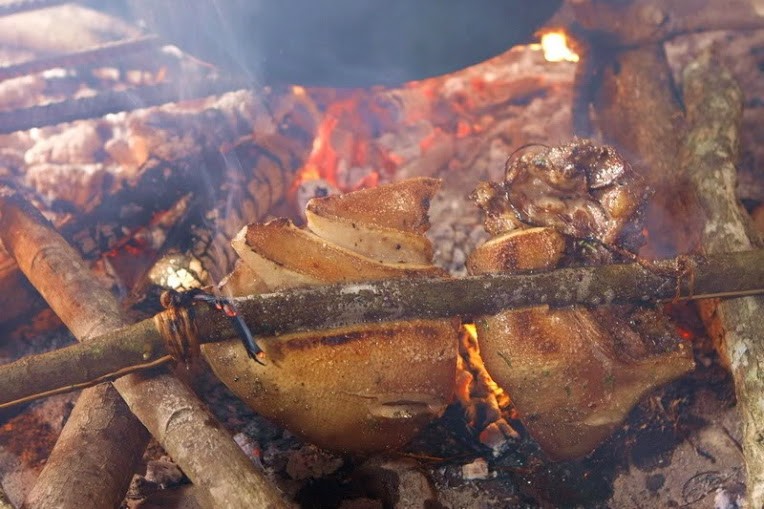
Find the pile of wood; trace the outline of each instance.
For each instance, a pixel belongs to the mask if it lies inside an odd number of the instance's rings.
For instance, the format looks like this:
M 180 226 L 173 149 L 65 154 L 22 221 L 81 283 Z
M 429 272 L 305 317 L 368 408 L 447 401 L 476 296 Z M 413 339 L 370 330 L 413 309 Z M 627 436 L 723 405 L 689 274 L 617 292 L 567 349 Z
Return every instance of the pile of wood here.
M 576 134 L 597 136 L 621 150 L 656 193 L 647 211 L 649 241 L 642 256 L 663 258 L 685 253 L 715 253 L 750 249 L 759 245 L 734 192 L 737 168 L 747 184 L 741 193 L 750 212 L 761 217 L 764 185 L 754 171 L 760 156 L 761 82 L 751 75 L 759 33 L 677 37 L 688 31 L 757 29 L 763 24 L 751 1 L 709 2 L 690 13 L 668 1 L 618 3 L 593 1 L 571 2 L 555 22 L 576 33 L 583 63 L 545 63 L 540 51 L 526 46 L 454 75 L 410 84 L 399 89 L 344 92 L 295 88 L 276 91 L 240 91 L 216 97 L 2 136 L 0 174 L 41 210 L 76 250 L 26 268 L 51 238 L 33 238 L 14 256 L 58 316 L 83 341 L 131 322 L 107 288 L 138 301 L 154 262 L 168 252 L 189 261 L 181 267 L 195 279 L 226 274 L 235 259 L 227 242 L 243 224 L 277 213 L 297 219 L 303 201 L 327 187 L 345 191 L 413 176 L 435 176 L 444 180 L 444 191 L 433 199 L 431 236 L 436 262 L 454 274 L 463 273 L 467 256 L 485 237 L 477 210 L 465 196 L 480 180 L 499 180 L 506 158 L 519 146 L 534 142 L 555 146 Z M 87 492 L 93 507 L 119 504 L 147 438 L 134 413 L 193 483 L 191 498 L 213 506 L 310 500 L 312 486 L 342 494 L 343 507 L 372 507 L 381 499 L 457 506 L 475 495 L 496 507 L 545 500 L 634 506 L 638 500 L 686 504 L 741 499 L 743 482 L 754 508 L 764 499 L 764 460 L 757 446 L 761 420 L 758 403 L 764 383 L 757 375 L 760 297 L 704 303 L 700 308 L 709 336 L 691 311 L 673 309 L 683 327 L 693 330 L 698 368 L 689 378 L 645 399 L 610 441 L 584 460 L 543 465 L 515 413 L 502 416 L 522 433 L 503 430 L 501 443 L 476 436 L 455 405 L 408 449 L 420 462 L 378 457 L 360 465 L 288 438 L 229 399 L 217 385 L 205 393 L 217 395 L 218 415 L 237 437 L 237 447 L 187 388 L 168 373 L 152 378 L 131 374 L 115 384 L 130 410 L 108 385 L 87 390 L 81 397 L 33 490 L 29 491 L 62 420 L 61 398 L 9 419 L 0 434 L 2 480 L 14 503 L 26 499 L 29 506 L 81 504 Z M 0 262 L 0 319 L 6 331 L 29 336 L 28 319 L 43 305 L 8 254 Z M 0 98 L 6 107 L 29 106 L 54 93 L 45 76 L 39 75 L 3 82 Z M 17 431 L 32 419 L 45 420 L 51 442 L 36 456 L 7 444 L 19 444 Z M 323 180 L 298 196 L 297 189 L 309 177 Z M 743 94 L 719 62 L 732 63 Z M 270 480 L 252 467 L 251 457 L 263 461 Z M 141 479 L 156 486 L 165 483 L 155 472 Z M 725 370 L 732 372 L 738 407 L 732 409 L 731 382 Z M 375 488 L 391 471 L 398 482 Z M 474 396 L 485 397 L 486 387 L 471 386 Z M 682 103 L 676 100 L 674 83 L 682 84 Z M 103 464 L 110 464 L 114 475 L 103 476 Z M 67 283 L 56 283 L 65 268 Z M 154 456 L 150 465 L 168 464 Z M 705 51 L 716 39 L 715 54 Z M 739 442 L 745 461 L 735 454 Z

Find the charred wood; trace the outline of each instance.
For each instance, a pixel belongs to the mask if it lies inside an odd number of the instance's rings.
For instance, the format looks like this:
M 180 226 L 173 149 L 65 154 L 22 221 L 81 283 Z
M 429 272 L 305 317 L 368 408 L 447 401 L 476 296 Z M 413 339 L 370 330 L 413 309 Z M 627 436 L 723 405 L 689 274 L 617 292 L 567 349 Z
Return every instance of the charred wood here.
M 152 35 L 129 40 L 107 43 L 98 47 L 62 55 L 37 59 L 17 64 L 0 67 L 0 81 L 35 73 L 57 67 L 72 67 L 86 65 L 100 61 L 104 61 L 108 59 L 110 63 L 118 61 L 120 57 L 157 48 L 159 44 L 158 39 Z
M 0 16 L 5 16 L 28 11 L 40 9 L 65 3 L 68 3 L 64 0 L 15 0 L 11 1 L 5 2 L 0 7 Z
M 247 83 L 239 80 L 217 79 L 209 79 L 190 83 L 181 83 L 173 82 L 134 88 L 122 91 L 106 91 L 95 96 L 76 99 L 70 99 L 54 103 L 15 110 L 0 112 L 0 134 L 74 121 L 99 117 L 111 113 L 130 111 L 163 104 L 206 97 L 242 89 L 247 87 Z
M 242 224 L 262 218 L 268 210 L 283 199 L 312 141 L 316 113 L 309 100 L 291 95 L 270 95 L 271 106 L 267 108 L 253 92 L 237 92 L 210 101 L 201 110 L 155 109 L 127 116 L 128 127 L 98 125 L 112 138 L 80 142 L 88 146 L 104 147 L 110 157 L 94 166 L 68 165 L 62 168 L 56 148 L 67 143 L 67 133 L 85 129 L 86 125 L 74 125 L 60 134 L 64 138 L 28 156 L 31 160 L 26 172 L 13 183 L 17 186 L 31 188 L 29 196 L 58 225 L 63 236 L 75 245 L 88 261 L 93 262 L 107 255 L 112 262 L 127 250 L 138 248 L 150 258 L 138 272 L 141 277 L 159 253 L 172 248 L 180 252 L 188 251 L 208 265 L 208 271 L 220 277 L 228 271 L 233 257 L 228 242 Z M 29 311 L 37 300 L 33 290 L 24 284 L 12 260 L 0 254 L 0 280 L 5 288 L 18 289 L 11 299 L 8 291 L 1 299 L 0 322 L 11 320 Z M 64 156 L 87 160 L 88 154 Z

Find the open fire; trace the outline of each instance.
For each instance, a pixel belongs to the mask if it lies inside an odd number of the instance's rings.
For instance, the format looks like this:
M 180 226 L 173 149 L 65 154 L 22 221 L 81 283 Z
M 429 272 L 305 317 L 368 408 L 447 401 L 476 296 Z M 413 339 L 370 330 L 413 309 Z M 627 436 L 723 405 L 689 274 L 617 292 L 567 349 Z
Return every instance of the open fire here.
M 572 50 L 569 46 L 566 34 L 562 31 L 550 31 L 542 34 L 540 44 L 546 59 L 551 62 L 560 62 L 564 61 L 577 63 L 580 59 L 579 55 Z
M 569 49 L 564 31 L 544 30 L 540 43 L 516 47 L 496 57 L 454 73 L 388 87 L 337 89 L 296 85 L 198 98 L 1 135 L 0 177 L 22 191 L 87 259 L 98 281 L 107 285 L 136 316 L 157 310 L 156 283 L 188 290 L 222 278 L 238 259 L 228 243 L 244 224 L 282 215 L 301 225 L 308 200 L 371 188 L 413 177 L 441 178 L 444 187 L 429 201 L 431 228 L 427 235 L 435 264 L 454 276 L 466 275 L 469 257 L 497 231 L 487 232 L 468 194 L 482 182 L 503 182 L 506 159 L 533 158 L 519 148 L 531 144 L 530 152 L 568 143 L 582 109 L 607 141 L 613 115 L 596 94 L 613 90 L 593 87 L 575 73 L 590 65 L 598 78 L 613 70 Z M 489 373 L 480 354 L 487 350 L 475 331 L 496 328 L 482 316 L 459 332 L 453 403 L 431 400 L 427 409 L 442 415 L 399 452 L 362 461 L 319 449 L 311 443 L 353 451 L 355 436 L 336 437 L 321 425 L 323 396 L 299 399 L 317 389 L 280 393 L 300 402 L 302 415 L 270 392 L 272 412 L 260 408 L 264 400 L 241 389 L 237 393 L 265 415 L 272 415 L 309 442 L 301 441 L 248 409 L 200 367 L 191 382 L 251 459 L 263 464 L 271 482 L 306 507 L 383 507 L 402 507 L 412 500 L 410 507 L 498 507 L 570 503 L 637 507 L 636 500 L 701 507 L 736 507 L 744 498 L 745 472 L 739 450 L 743 441 L 731 376 L 745 354 L 714 345 L 694 305 L 674 303 L 662 311 L 673 320 L 658 334 L 657 318 L 621 309 L 616 320 L 603 311 L 574 319 L 601 328 L 588 336 L 611 333 L 618 319 L 632 327 L 653 326 L 651 345 L 621 344 L 630 357 L 615 359 L 616 370 L 596 378 L 590 374 L 608 361 L 594 340 L 568 354 L 567 376 L 533 369 L 540 378 L 515 395 L 522 363 L 489 351 L 490 362 L 507 364 L 507 374 Z M 137 58 L 107 49 L 104 61 L 61 63 L 58 70 L 25 74 L 0 82 L 0 103 L 6 112 L 68 97 L 95 97 L 139 85 L 177 84 L 187 72 L 193 82 L 210 79 L 211 68 L 174 50 L 162 49 L 161 58 Z M 27 497 L 74 402 L 73 396 L 59 396 L 5 416 L 0 435 L 0 481 L 15 505 Z M 6 361 L 70 340 L 5 252 L 0 254 L 0 275 L 5 293 L 0 299 L 0 320 L 7 339 L 1 350 Z M 567 391 L 578 399 L 578 387 L 636 385 L 611 414 L 596 411 L 606 403 L 586 394 L 587 417 L 608 429 L 599 448 L 584 435 L 573 446 L 576 454 L 548 454 L 552 433 L 542 427 L 549 414 L 575 412 L 575 405 L 527 406 L 546 377 L 565 387 L 564 379 L 585 381 Z M 701 241 L 680 238 L 684 211 L 666 206 L 650 157 L 635 143 L 624 143 L 623 151 L 658 194 L 646 211 L 648 247 L 642 254 L 671 257 L 670 247 Z M 185 485 L 194 474 L 181 471 L 153 442 L 126 502 L 169 496 L 188 504 L 205 496 Z M 762 149 L 757 145 L 760 85 L 736 64 L 748 98 L 745 122 L 752 127 L 744 136 L 743 203 L 755 216 L 763 216 L 764 183 L 754 170 Z M 648 393 L 627 416 L 640 372 L 631 362 L 662 341 L 670 328 L 683 350 L 667 380 L 698 366 L 677 382 Z M 104 19 L 119 38 L 136 36 L 136 29 L 88 10 L 73 9 L 86 39 L 95 37 Z M 608 256 L 624 261 L 623 245 L 613 242 L 611 254 L 582 233 L 574 248 L 599 263 Z M 705 39 L 682 38 L 668 46 L 675 75 Z M 46 52 L 35 46 L 13 48 L 0 36 L 0 54 L 6 63 L 32 59 Z M 758 37 L 732 35 L 737 58 L 760 59 Z M 264 291 L 262 286 L 245 286 L 251 267 L 240 270 L 225 283 L 248 293 Z M 382 406 L 414 415 L 424 404 L 411 396 Z M 529 338 L 546 326 L 539 317 L 527 312 L 521 337 Z M 264 249 L 289 228 L 272 226 L 257 249 Z M 626 206 L 602 186 L 593 192 L 614 208 Z M 532 213 L 512 202 L 510 208 L 525 222 Z M 409 438 L 402 429 L 388 430 L 392 442 Z M 228 385 L 244 383 L 237 374 L 222 373 Z M 222 347 L 213 363 L 218 371 L 227 354 Z M 331 418 L 355 418 L 346 407 Z M 403 360 L 381 359 L 369 372 L 388 361 L 403 366 Z M 549 321 L 573 320 L 562 312 Z M 362 390 L 352 381 L 346 392 Z

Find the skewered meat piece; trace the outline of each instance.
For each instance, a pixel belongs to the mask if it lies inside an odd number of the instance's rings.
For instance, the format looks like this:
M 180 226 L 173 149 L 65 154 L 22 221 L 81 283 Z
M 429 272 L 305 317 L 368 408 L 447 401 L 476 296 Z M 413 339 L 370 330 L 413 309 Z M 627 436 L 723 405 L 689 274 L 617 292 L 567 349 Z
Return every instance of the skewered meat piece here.
M 265 367 L 252 361 L 239 341 L 204 345 L 202 351 L 218 377 L 252 408 L 321 447 L 346 452 L 366 452 L 399 447 L 445 409 L 454 391 L 458 337 L 456 320 L 416 320 L 400 322 L 369 324 L 317 332 L 289 334 L 257 341 L 265 352 Z M 232 243 L 242 259 L 225 287 L 243 294 L 338 282 L 360 282 L 371 279 L 443 275 L 443 271 L 430 264 L 432 249 L 424 235 L 430 199 L 440 184 L 436 180 L 419 178 L 340 196 L 315 199 L 308 203 L 308 226 L 311 231 L 298 228 L 284 219 L 247 226 Z
M 560 309 L 541 306 L 479 317 L 476 322 L 481 351 L 487 369 L 498 384 L 508 392 L 530 434 L 552 459 L 568 459 L 588 454 L 620 425 L 628 412 L 645 393 L 694 369 L 691 348 L 669 332 L 642 334 L 633 328 L 628 318 L 617 314 L 613 308 L 588 309 L 580 306 Z M 599 247 L 614 256 L 641 243 L 641 211 L 649 194 L 641 180 L 612 147 L 599 146 L 590 141 L 580 140 L 562 146 L 526 153 L 508 163 L 505 182 L 482 184 L 473 196 L 484 211 L 486 228 L 494 237 L 472 253 L 466 265 L 472 274 L 554 268 L 563 263 L 593 263 L 601 255 Z M 581 241 L 594 245 L 590 250 L 579 249 Z M 658 312 L 636 309 L 637 314 Z M 654 316 L 653 322 L 668 325 Z

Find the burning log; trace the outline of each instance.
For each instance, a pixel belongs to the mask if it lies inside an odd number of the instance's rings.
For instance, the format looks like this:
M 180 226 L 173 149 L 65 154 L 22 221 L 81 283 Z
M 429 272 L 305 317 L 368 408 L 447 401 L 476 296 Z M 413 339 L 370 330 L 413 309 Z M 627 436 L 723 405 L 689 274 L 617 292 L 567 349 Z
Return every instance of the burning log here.
M 117 60 L 121 57 L 134 53 L 139 53 L 155 48 L 160 44 L 157 36 L 146 36 L 129 40 L 106 43 L 98 47 L 71 53 L 62 56 L 46 57 L 35 60 L 0 67 L 0 81 L 21 77 L 54 68 L 72 67 L 86 64 L 90 62 Z M 84 118 L 92 118 L 99 115 L 92 115 Z M 1 124 L 7 129 L 12 126 Z M 12 132 L 19 129 L 13 129 L 6 132 Z M 38 123 L 35 127 L 41 127 Z
M 245 80 L 208 79 L 189 83 L 164 83 L 121 91 L 104 92 L 92 97 L 69 99 L 54 103 L 7 111 L 0 111 L 0 135 L 37 127 L 43 125 L 57 124 L 102 116 L 107 114 L 127 111 L 179 101 L 202 98 L 243 89 L 248 85 Z
M 171 375 L 161 374 L 150 379 L 136 375 L 121 378 L 115 385 L 134 413 L 197 485 L 206 488 L 208 500 L 213 506 L 248 507 L 254 504 L 265 507 L 286 507 L 285 503 L 275 490 L 184 384 Z M 121 325 L 117 313 L 118 306 L 111 295 L 93 281 L 80 258 L 39 213 L 15 195 L 6 191 L 0 204 L 2 210 L 0 228 L 4 245 L 15 257 L 24 271 L 66 322 L 85 336 Z M 123 441 L 124 437 L 112 428 L 113 420 L 125 426 L 124 432 L 138 442 L 135 432 L 129 432 L 130 420 L 116 417 L 104 421 L 100 433 Z M 71 425 L 82 424 L 88 432 L 99 432 L 91 420 L 93 408 L 83 409 L 84 415 Z M 101 478 L 104 465 L 109 465 L 113 459 L 102 457 L 94 450 L 94 457 L 99 459 L 99 464 L 90 466 L 88 474 L 97 473 Z M 33 503 L 44 504 L 49 495 L 41 488 Z M 102 399 L 90 402 L 98 409 L 104 403 L 113 409 L 115 400 L 109 403 Z M 70 486 L 64 488 L 59 479 L 50 483 L 65 492 L 72 490 Z M 107 493 L 105 503 L 114 500 L 114 493 Z M 80 302 L 84 294 L 91 304 L 86 306 Z M 96 394 L 111 390 L 107 386 L 97 390 Z M 74 506 L 81 505 L 82 498 L 70 502 Z M 84 491 L 100 490 L 88 484 Z M 67 451 L 81 456 L 82 449 Z M 125 480 L 115 475 L 118 484 Z M 57 497 L 54 505 L 62 505 Z M 54 497 L 61 496 L 59 492 L 53 492 Z
M 701 246 L 702 252 L 709 254 L 723 252 L 747 250 L 762 243 L 751 230 L 750 219 L 746 217 L 735 193 L 736 171 L 735 165 L 738 159 L 740 126 L 742 115 L 742 92 L 727 70 L 720 66 L 708 51 L 685 69 L 683 89 L 689 127 L 679 156 L 682 166 L 689 175 L 699 198 L 705 217 Z M 719 348 L 733 374 L 737 399 L 737 406 L 743 418 L 743 437 L 742 446 L 745 459 L 748 499 L 751 507 L 761 507 L 764 503 L 764 452 L 761 447 L 761 438 L 764 433 L 764 417 L 761 403 L 764 392 L 764 379 L 758 368 L 764 353 L 761 340 L 764 336 L 764 300 L 760 297 L 746 297 L 721 301 L 711 300 L 700 303 L 700 308 L 710 334 L 718 342 Z
M 173 248 L 203 261 L 207 270 L 219 278 L 231 270 L 234 258 L 228 242 L 243 224 L 260 218 L 283 198 L 311 141 L 316 112 L 309 99 L 295 95 L 271 96 L 270 108 L 264 108 L 254 93 L 242 91 L 225 95 L 192 108 L 175 107 L 134 113 L 119 121 L 100 121 L 72 126 L 27 151 L 28 164 L 16 180 L 20 188 L 30 188 L 38 206 L 51 216 L 66 239 L 74 244 L 88 261 L 106 258 L 131 290 L 132 282 L 143 276 L 160 252 Z M 20 281 L 17 267 L 6 255 L 0 255 L 0 284 L 19 292 L 0 296 L 0 322 L 8 321 L 29 310 L 35 299 Z M 90 153 L 105 152 L 106 159 L 94 164 Z M 81 164 L 68 164 L 72 158 Z

